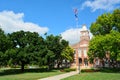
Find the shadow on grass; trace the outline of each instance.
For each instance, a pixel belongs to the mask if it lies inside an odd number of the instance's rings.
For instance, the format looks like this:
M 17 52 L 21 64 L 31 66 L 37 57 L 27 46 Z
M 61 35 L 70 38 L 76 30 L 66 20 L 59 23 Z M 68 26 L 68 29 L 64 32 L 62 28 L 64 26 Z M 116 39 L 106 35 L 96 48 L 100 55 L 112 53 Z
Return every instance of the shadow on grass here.
M 21 71 L 21 69 L 8 69 L 0 70 L 0 76 L 9 75 L 17 74 L 28 73 L 29 72 L 30 73 L 35 73 L 33 72 L 38 73 L 42 72 L 40 73 L 45 72 L 55 72 L 57 70 L 49 70 L 46 68 L 36 68 L 32 69 L 24 69 L 24 71 Z
M 120 68 L 98 68 L 96 69 L 85 69 L 81 70 L 82 73 L 87 72 L 97 72 L 110 73 L 120 73 Z
M 120 68 L 102 68 L 101 67 L 100 72 L 111 73 L 120 73 Z

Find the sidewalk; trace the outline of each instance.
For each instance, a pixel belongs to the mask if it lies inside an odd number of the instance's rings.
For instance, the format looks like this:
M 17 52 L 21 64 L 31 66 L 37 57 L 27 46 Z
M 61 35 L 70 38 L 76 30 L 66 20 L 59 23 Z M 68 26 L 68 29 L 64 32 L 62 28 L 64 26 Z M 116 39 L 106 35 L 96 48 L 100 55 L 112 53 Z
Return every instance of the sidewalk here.
M 73 75 L 78 74 L 78 72 L 77 71 L 73 71 L 68 73 L 67 73 L 54 76 L 45 78 L 39 79 L 37 80 L 59 80 Z

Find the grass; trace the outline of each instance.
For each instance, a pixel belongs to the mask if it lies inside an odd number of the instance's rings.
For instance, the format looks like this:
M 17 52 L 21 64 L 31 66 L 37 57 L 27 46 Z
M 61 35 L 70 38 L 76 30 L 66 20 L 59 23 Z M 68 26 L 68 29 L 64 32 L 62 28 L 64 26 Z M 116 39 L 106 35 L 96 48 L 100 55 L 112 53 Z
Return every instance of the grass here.
M 81 74 L 76 74 L 78 75 L 71 76 L 67 78 L 61 79 L 64 80 L 120 80 L 120 68 L 102 68 L 100 69 L 85 69 L 80 71 L 82 71 Z
M 56 75 L 64 73 L 65 72 L 61 72 L 58 70 L 45 71 L 44 69 L 25 69 L 25 71 L 23 72 L 20 71 L 20 69 L 3 69 L 5 70 L 0 70 L 0 80 L 37 80 L 38 79 L 47 77 Z
M 62 72 L 59 70 L 51 70 L 49 71 L 43 68 L 38 68 L 34 69 L 25 69 L 24 73 L 23 71 L 22 73 L 20 69 L 0 69 L 0 80 L 35 80 L 47 77 L 56 75 L 60 74 L 65 73 L 66 70 L 69 71 L 69 69 L 63 69 L 63 72 Z M 108 69 L 103 69 L 105 68 L 98 70 L 100 71 L 93 70 L 95 69 L 87 70 L 82 70 L 84 71 L 80 74 L 75 75 L 61 80 L 120 80 L 120 69 L 113 69 L 115 68 L 111 69 L 110 68 Z
M 83 73 L 72 76 L 67 78 L 61 80 L 120 80 L 120 73 L 111 73 L 97 72 L 94 72 L 90 73 Z

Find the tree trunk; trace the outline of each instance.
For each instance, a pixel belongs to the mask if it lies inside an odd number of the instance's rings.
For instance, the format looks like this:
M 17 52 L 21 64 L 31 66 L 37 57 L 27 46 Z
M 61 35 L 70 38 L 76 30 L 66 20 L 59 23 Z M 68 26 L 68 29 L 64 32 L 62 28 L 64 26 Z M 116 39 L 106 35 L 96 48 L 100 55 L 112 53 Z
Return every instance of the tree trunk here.
M 57 67 L 59 70 L 61 67 L 60 68 L 61 62 L 59 61 L 58 60 Z
M 58 63 L 57 66 L 58 70 L 60 67 L 60 63 Z
M 65 67 L 68 68 L 68 63 L 66 59 L 65 62 Z
M 21 71 L 24 72 L 24 63 L 22 61 L 21 67 Z

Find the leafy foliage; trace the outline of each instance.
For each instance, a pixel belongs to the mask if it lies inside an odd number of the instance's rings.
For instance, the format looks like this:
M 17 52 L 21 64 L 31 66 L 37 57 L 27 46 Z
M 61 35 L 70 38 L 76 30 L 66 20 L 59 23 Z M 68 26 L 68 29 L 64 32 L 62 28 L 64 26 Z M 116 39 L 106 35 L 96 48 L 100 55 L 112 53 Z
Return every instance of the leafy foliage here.
M 120 32 L 120 9 L 116 9 L 116 11 L 115 9 L 113 13 L 105 13 L 100 16 L 98 16 L 98 19 L 97 17 L 96 22 L 92 23 L 90 29 L 91 33 L 94 35 L 102 35 L 109 34 L 111 30 L 115 30 L 119 32 Z
M 0 30 L 0 65 L 4 66 L 5 65 L 14 66 L 19 65 L 21 66 L 21 70 L 24 71 L 24 66 L 28 64 L 33 64 L 41 66 L 48 66 L 48 70 L 49 69 L 53 68 L 56 63 L 58 66 L 58 68 L 60 64 L 61 65 L 63 60 L 67 60 L 72 61 L 73 51 L 69 46 L 68 43 L 69 42 L 65 40 L 60 36 L 49 35 L 45 34 L 46 38 L 44 38 L 37 33 L 36 32 L 22 31 L 13 32 L 13 33 L 5 35 L 4 31 L 1 28 Z
M 93 34 L 94 36 L 90 42 L 88 54 L 90 58 L 90 62 L 91 60 L 92 62 L 95 57 L 99 57 L 101 59 L 105 57 L 106 53 L 110 52 L 108 53 L 110 53 L 110 58 L 113 60 L 120 60 L 120 45 L 119 47 L 120 41 L 120 9 L 117 9 L 112 12 L 114 13 L 105 13 L 98 17 L 96 21 L 97 22 L 92 23 L 90 29 L 90 30 Z
M 73 57 L 74 53 L 73 54 L 74 50 L 69 46 L 68 45 L 65 49 L 65 51 L 64 49 L 61 55 L 63 58 L 64 59 L 71 61 L 73 61 Z
M 30 62 L 34 61 L 35 57 L 36 55 L 37 57 L 36 52 L 37 54 L 39 50 L 40 52 L 40 44 L 41 46 L 40 42 L 42 38 L 40 37 L 39 37 L 38 33 L 32 32 L 34 33 L 30 32 L 18 31 L 19 32 L 14 32 L 11 34 L 9 34 L 9 38 L 10 36 L 12 43 L 13 41 L 13 49 L 17 52 L 15 53 L 11 52 L 7 52 L 11 55 L 15 55 L 10 57 L 12 58 L 12 61 L 13 59 L 15 63 L 14 64 L 16 63 L 17 64 L 21 65 L 21 69 L 24 70 L 24 68 L 25 64 L 29 64 Z M 15 56 L 17 57 L 14 57 Z
M 110 58 L 116 60 L 120 60 L 120 45 L 119 47 L 120 41 L 120 33 L 116 31 L 111 31 L 110 34 L 104 35 L 106 36 L 100 35 L 98 35 L 93 38 L 90 42 L 89 46 L 89 50 L 88 54 L 91 60 L 92 61 L 95 57 L 99 57 L 101 59 L 105 57 L 106 53 L 106 51 L 109 51 L 110 53 Z

